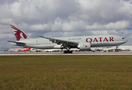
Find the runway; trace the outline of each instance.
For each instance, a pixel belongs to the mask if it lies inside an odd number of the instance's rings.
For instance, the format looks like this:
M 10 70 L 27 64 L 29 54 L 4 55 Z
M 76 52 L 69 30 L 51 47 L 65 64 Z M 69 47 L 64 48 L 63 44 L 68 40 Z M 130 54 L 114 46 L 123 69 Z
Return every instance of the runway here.
M 6 52 L 4 53 L 0 53 L 0 56 L 21 56 L 34 55 L 38 55 L 36 56 L 43 55 L 132 55 L 132 52 L 75 52 L 71 54 L 72 53 L 68 54 L 64 54 L 63 52 L 16 52 L 18 53 L 14 52 L 10 53 L 11 52 Z

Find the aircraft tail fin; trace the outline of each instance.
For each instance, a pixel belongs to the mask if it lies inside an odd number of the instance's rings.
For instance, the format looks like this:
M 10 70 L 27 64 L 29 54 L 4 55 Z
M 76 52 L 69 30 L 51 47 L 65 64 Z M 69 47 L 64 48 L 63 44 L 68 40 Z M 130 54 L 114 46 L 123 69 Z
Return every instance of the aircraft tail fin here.
M 19 28 L 17 26 L 15 23 L 10 23 L 10 25 L 13 31 L 17 41 L 19 41 L 23 39 L 28 39 L 29 38 L 27 34 L 25 33 Z

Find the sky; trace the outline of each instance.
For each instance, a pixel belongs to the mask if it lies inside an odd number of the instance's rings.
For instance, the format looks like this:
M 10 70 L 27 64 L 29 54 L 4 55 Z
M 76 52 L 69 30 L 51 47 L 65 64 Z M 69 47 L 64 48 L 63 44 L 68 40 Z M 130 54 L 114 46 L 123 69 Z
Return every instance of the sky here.
M 15 37 L 11 28 L 10 27 L 9 23 L 14 22 L 20 28 L 25 32 L 32 38 L 36 38 L 39 36 L 55 37 L 72 36 L 103 35 L 118 35 L 126 38 L 129 41 L 124 45 L 132 45 L 132 0 L 0 0 L 0 42 L 0 48 L 10 48 L 14 47 L 7 42 L 8 41 L 16 41 Z

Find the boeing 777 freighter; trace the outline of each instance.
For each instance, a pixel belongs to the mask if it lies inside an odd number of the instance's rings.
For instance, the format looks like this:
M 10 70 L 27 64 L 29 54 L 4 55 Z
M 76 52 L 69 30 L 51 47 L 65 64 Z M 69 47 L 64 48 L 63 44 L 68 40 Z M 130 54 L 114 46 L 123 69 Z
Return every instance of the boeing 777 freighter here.
M 112 35 L 108 35 L 92 36 L 83 36 L 67 37 L 55 37 L 53 38 L 41 36 L 38 36 L 42 38 L 35 38 L 37 39 L 31 38 L 19 28 L 15 25 L 17 24 L 11 23 L 13 24 L 10 24 L 11 27 L 17 40 L 18 41 L 7 41 L 12 43 L 11 44 L 18 46 L 21 46 L 25 48 L 31 47 L 29 48 L 45 49 L 65 49 L 67 50 L 63 52 L 66 53 L 71 53 L 73 52 L 69 50 L 72 48 L 77 48 L 81 50 L 90 50 L 91 47 L 95 47 L 110 46 L 116 46 L 126 43 L 127 41 L 126 39 L 120 36 Z

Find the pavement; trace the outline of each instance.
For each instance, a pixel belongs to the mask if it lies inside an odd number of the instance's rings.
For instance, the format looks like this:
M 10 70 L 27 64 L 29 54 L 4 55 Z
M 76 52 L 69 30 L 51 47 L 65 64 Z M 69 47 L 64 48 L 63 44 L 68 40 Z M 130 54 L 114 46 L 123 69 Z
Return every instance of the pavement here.
M 132 52 L 89 52 L 85 51 L 87 52 L 83 51 L 85 52 L 75 52 L 68 54 L 70 53 L 66 54 L 62 53 L 64 52 L 6 52 L 0 53 L 0 56 L 20 56 L 33 55 L 38 55 L 36 56 L 41 55 L 132 55 Z

